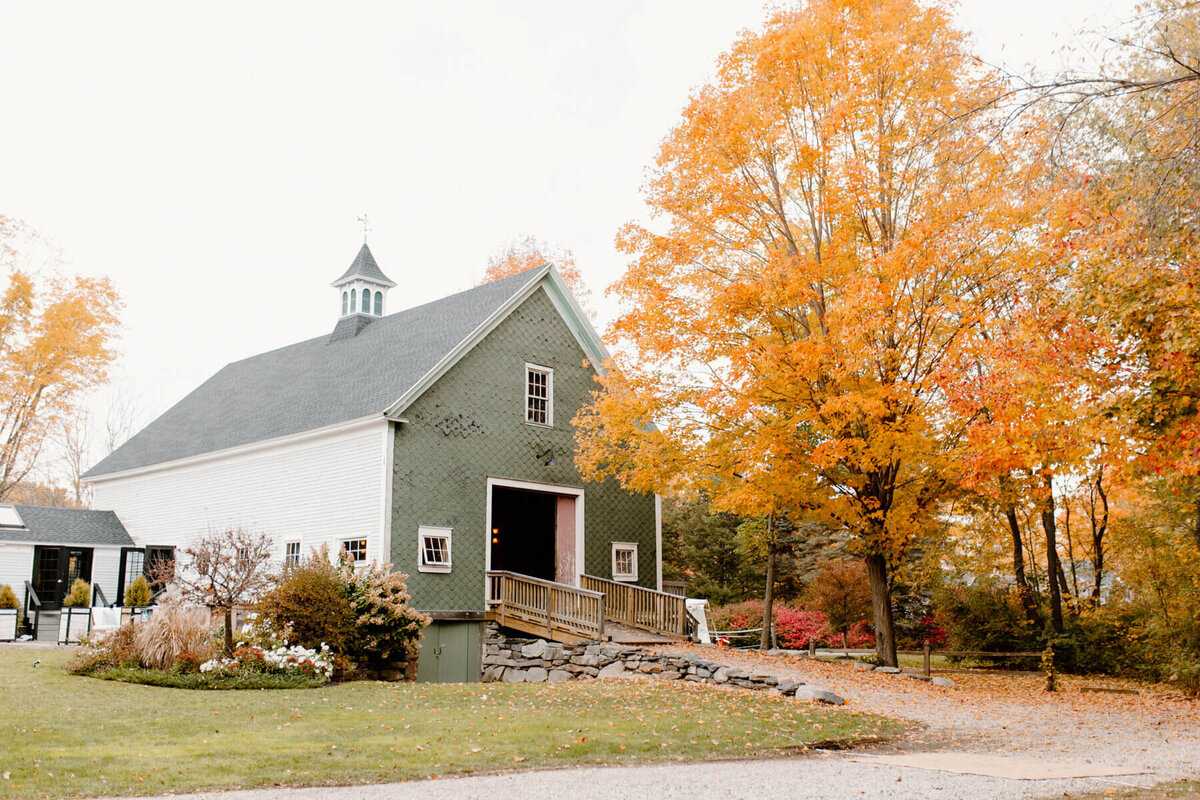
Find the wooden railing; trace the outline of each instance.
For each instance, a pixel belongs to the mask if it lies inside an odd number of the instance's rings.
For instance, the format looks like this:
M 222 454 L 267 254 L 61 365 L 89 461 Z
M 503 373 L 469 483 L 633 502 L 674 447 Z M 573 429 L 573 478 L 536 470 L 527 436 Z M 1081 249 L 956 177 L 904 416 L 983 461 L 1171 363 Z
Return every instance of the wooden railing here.
M 604 612 L 606 619 L 631 627 L 682 638 L 687 636 L 686 602 L 683 596 L 656 591 L 631 584 L 622 583 L 589 575 L 582 575 L 580 584 L 586 589 L 604 593 Z
M 488 589 L 488 603 L 495 621 L 501 625 L 558 641 L 569 642 L 602 640 L 604 632 L 604 594 L 510 572 L 490 571 L 486 573 Z

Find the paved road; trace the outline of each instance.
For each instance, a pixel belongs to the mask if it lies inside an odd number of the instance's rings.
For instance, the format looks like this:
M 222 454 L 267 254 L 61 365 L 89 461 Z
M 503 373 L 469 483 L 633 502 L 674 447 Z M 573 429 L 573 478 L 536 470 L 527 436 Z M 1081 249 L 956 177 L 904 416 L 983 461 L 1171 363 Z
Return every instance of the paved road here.
M 631 798 L 658 800 L 727 800 L 740 797 L 749 800 L 962 800 L 1001 800 L 1058 796 L 1136 785 L 1150 785 L 1157 780 L 1149 775 L 1104 779 L 1019 781 L 850 762 L 835 754 L 816 754 L 780 759 L 538 771 L 378 785 L 292 789 L 285 788 L 185 795 L 192 800 L 453 800 L 562 800 L 574 798 L 593 800 L 624 800 Z

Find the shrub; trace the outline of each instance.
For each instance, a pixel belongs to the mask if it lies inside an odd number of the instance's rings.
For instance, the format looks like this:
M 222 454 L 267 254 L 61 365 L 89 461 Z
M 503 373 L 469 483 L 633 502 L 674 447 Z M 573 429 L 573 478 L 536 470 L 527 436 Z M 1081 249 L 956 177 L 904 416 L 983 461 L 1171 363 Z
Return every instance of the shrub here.
M 811 641 L 819 643 L 829 641 L 831 633 L 828 628 L 826 615 L 820 611 L 808 610 L 800 610 L 783 606 L 774 608 L 774 618 L 776 637 L 779 646 L 788 649 L 806 649 Z
M 830 634 L 848 634 L 853 625 L 869 621 L 872 614 L 870 584 L 865 564 L 860 560 L 844 559 L 824 560 L 818 565 L 819 571 L 806 590 L 805 596 L 807 603 L 825 615 Z
M 811 641 L 820 645 L 833 644 L 834 635 L 829 631 L 825 614 L 818 610 L 798 608 L 780 604 L 773 604 L 773 619 L 778 646 L 788 649 L 806 649 Z M 761 628 L 763 617 L 763 601 L 750 600 L 716 609 L 711 614 L 714 632 Z M 751 645 L 761 640 L 759 632 L 731 637 L 731 645 Z M 851 627 L 851 638 L 861 639 L 863 635 L 862 623 Z M 869 641 L 873 644 L 873 636 L 866 632 Z M 836 641 L 840 645 L 840 635 Z
M 1194 697 L 1200 696 L 1200 659 L 1193 655 L 1178 655 L 1166 664 L 1166 678 L 1187 694 Z
M 947 644 L 954 650 L 1011 652 L 1018 651 L 1039 651 L 1043 648 L 1039 633 L 1027 619 L 1014 588 L 989 583 L 981 583 L 974 586 L 954 586 L 942 591 L 936 599 L 936 604 L 940 611 L 940 619 L 945 620 Z
M 101 671 L 121 667 L 139 667 L 135 644 L 135 631 L 133 625 L 127 624 L 108 632 L 87 634 L 81 638 L 72 658 L 65 667 L 66 671 L 72 674 L 94 674 Z
M 144 607 L 150 604 L 152 597 L 152 593 L 149 584 L 144 575 L 139 575 L 130 585 L 125 588 L 123 600 L 124 606 L 131 607 Z
M 18 599 L 10 585 L 0 585 L 0 609 L 19 609 L 20 605 Z
M 713 609 L 710 617 L 714 633 L 758 628 L 762 626 L 764 605 L 762 601 L 748 600 Z M 730 637 L 731 644 L 750 644 L 758 639 L 759 633 L 737 635 Z
M 180 590 L 173 585 L 168 588 L 148 621 L 131 626 L 135 629 L 134 639 L 135 653 L 139 664 L 144 667 L 164 670 L 171 669 L 180 655 L 186 653 L 193 657 L 208 658 L 213 651 L 212 633 L 207 608 L 185 605 Z
M 347 666 L 357 635 L 356 624 L 357 616 L 352 605 L 351 587 L 345 578 L 343 568 L 330 562 L 327 547 L 322 547 L 307 558 L 288 569 L 275 586 L 263 594 L 256 606 L 260 628 L 275 639 L 318 650 L 324 643 L 333 652 L 341 667 Z
M 416 653 L 422 629 L 431 619 L 411 608 L 403 574 L 391 572 L 391 564 L 373 564 L 358 571 L 348 562 L 331 563 L 327 547 L 321 547 L 299 564 L 290 568 L 273 588 L 264 594 L 257 607 L 260 626 L 269 638 L 316 650 L 327 646 L 341 669 L 360 662 L 410 660 Z
M 875 637 L 870 625 L 866 622 L 859 622 L 850 626 L 847 632 L 845 641 L 846 647 L 856 649 L 871 648 L 875 647 Z
M 431 622 L 430 617 L 415 610 L 409 605 L 410 597 L 406 590 L 407 575 L 391 571 L 391 563 L 378 565 L 374 563 L 353 575 L 351 604 L 357 614 L 357 650 L 371 659 L 382 661 L 410 661 L 417 655 L 423 628 Z
M 91 587 L 89 583 L 81 578 L 77 578 L 73 583 L 68 593 L 61 604 L 65 607 L 88 607 L 91 602 Z

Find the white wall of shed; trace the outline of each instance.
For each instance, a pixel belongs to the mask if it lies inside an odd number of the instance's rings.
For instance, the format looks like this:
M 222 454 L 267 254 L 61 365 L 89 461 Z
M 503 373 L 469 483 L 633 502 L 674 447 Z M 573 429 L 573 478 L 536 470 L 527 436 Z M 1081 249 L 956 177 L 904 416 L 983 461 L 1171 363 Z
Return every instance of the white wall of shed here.
M 0 543 L 0 585 L 10 585 L 17 597 L 19 602 L 23 602 L 24 596 L 24 582 L 32 579 L 33 557 L 34 546 L 30 544 L 16 543 Z
M 205 533 L 235 527 L 267 533 L 274 539 L 274 558 L 282 560 L 285 542 L 300 541 L 302 555 L 325 542 L 336 552 L 345 538 L 366 538 L 368 559 L 387 560 L 383 547 L 383 520 L 385 516 L 385 481 L 381 479 L 381 454 L 389 428 L 383 418 L 366 424 L 282 440 L 211 457 L 94 482 L 94 507 L 114 510 L 137 545 L 171 545 L 180 550 Z

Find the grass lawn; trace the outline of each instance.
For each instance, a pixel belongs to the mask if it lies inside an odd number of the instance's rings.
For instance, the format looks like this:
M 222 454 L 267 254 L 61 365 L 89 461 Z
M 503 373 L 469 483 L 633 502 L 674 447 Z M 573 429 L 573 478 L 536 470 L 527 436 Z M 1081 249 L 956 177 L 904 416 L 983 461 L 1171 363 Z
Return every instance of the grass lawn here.
M 1200 797 L 1200 782 L 1192 781 L 1182 781 L 1162 784 L 1145 789 L 1107 790 L 1085 795 L 1072 795 L 1079 800 L 1182 800 Z
M 69 652 L 0 647 L 0 798 L 144 794 L 217 788 L 375 782 L 533 767 L 734 757 L 778 753 L 819 742 L 846 741 L 899 732 L 901 724 L 884 718 L 747 691 L 731 691 L 677 682 L 615 681 L 544 684 L 482 684 L 460 685 L 353 683 L 307 690 L 195 691 L 128 684 L 67 675 L 60 669 Z

